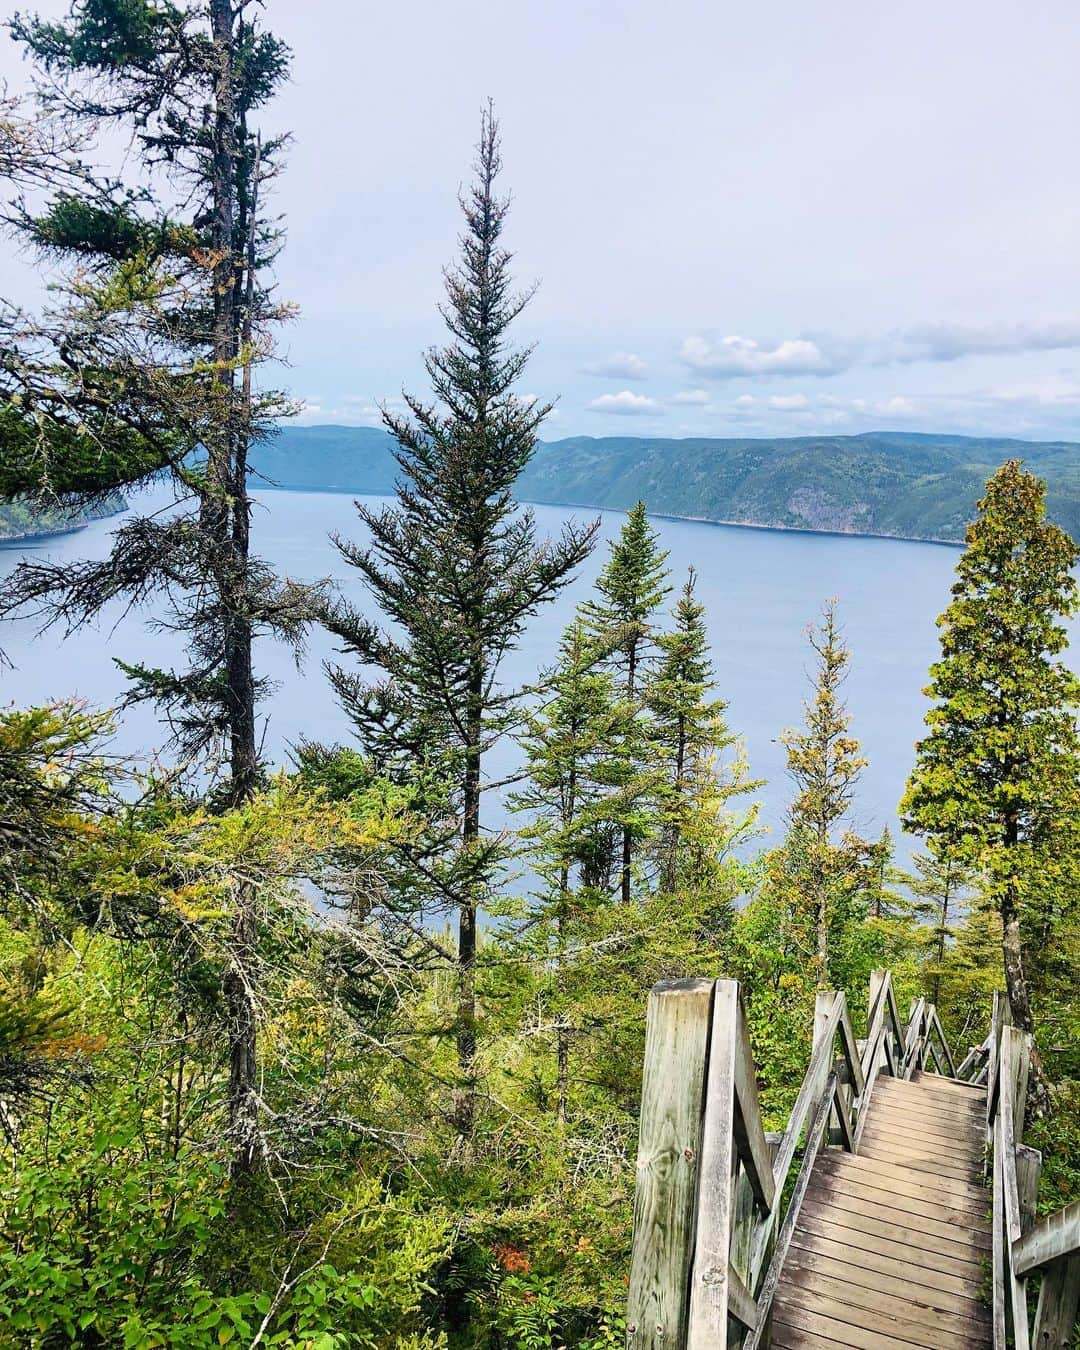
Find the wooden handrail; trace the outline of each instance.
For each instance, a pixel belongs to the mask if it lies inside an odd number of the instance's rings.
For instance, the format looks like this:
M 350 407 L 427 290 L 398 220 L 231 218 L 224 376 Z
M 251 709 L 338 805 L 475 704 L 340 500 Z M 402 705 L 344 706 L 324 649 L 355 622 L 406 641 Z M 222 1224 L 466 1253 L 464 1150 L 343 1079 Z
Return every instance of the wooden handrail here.
M 785 1129 L 779 1136 L 764 1134 L 748 1028 L 737 982 L 686 979 L 657 985 L 649 997 L 628 1316 L 628 1344 L 638 1350 L 709 1350 L 738 1345 L 754 1350 L 766 1345 L 770 1310 L 816 1159 L 831 1146 L 857 1152 L 876 1081 L 882 1073 L 905 1079 L 932 1062 L 941 1075 L 986 1085 L 986 1136 L 991 1149 L 993 1330 L 995 1350 L 1031 1350 L 1068 1350 L 1080 1306 L 1080 1201 L 1038 1223 L 1034 1219 L 1041 1155 L 1021 1143 L 1032 1039 L 1011 1025 L 1007 1001 L 995 994 L 989 1034 L 956 1065 L 935 1006 L 922 997 L 914 1001 L 906 1024 L 899 1015 L 890 972 L 872 973 L 866 1040 L 857 1043 L 843 992 L 818 994 L 811 1057 Z M 1032 1332 L 1027 1309 L 1027 1279 L 1040 1275 L 1040 1293 Z M 785 1199 L 789 1174 L 801 1146 L 802 1154 L 790 1197 Z
M 817 995 L 813 1050 L 784 1132 L 770 1141 L 764 1133 L 748 1028 L 738 985 L 729 980 L 669 982 L 656 987 L 649 1000 L 628 1317 L 628 1344 L 638 1350 L 713 1350 L 728 1345 L 760 1346 L 763 1341 L 780 1272 L 816 1158 L 827 1147 L 856 1151 L 876 1079 L 882 1072 L 907 1078 L 931 1056 L 940 1067 L 954 1064 L 935 1009 L 923 999 L 916 1000 L 907 1023 L 901 1022 L 889 971 L 873 972 L 867 1038 L 862 1044 L 856 1040 L 844 993 L 831 991 Z M 800 1147 L 802 1156 L 790 1199 L 784 1200 L 789 1175 Z
M 1068 1350 L 1080 1312 L 1080 1201 L 1026 1227 L 1025 1215 L 1033 1215 L 1042 1156 L 1021 1144 L 1032 1038 L 1011 1025 L 1006 1001 L 996 994 L 990 1033 L 987 1039 L 987 1116 L 992 1145 L 993 1223 L 992 1279 L 994 1350 L 1004 1350 L 1010 1342 L 1018 1350 L 1027 1350 L 1034 1345 L 1043 1350 Z M 1033 1329 L 1030 1323 L 1026 1285 L 1029 1275 L 1041 1273 L 1040 1289 Z

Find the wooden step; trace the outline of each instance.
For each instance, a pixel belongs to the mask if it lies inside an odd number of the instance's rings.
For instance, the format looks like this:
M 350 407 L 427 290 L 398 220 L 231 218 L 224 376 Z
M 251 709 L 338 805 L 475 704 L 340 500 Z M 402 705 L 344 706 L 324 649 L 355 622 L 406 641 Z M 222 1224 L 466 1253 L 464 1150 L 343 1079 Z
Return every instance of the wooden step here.
M 916 1350 L 987 1350 L 993 1340 L 990 1315 L 984 1299 L 991 1242 L 988 1219 L 992 1196 L 982 1183 L 985 1160 L 985 1090 L 922 1071 L 906 1082 L 879 1075 L 871 1094 L 857 1155 L 829 1147 L 819 1155 L 795 1225 L 772 1309 L 772 1346 L 779 1350 Z
M 876 1200 L 869 1194 L 857 1191 L 849 1196 L 833 1188 L 817 1186 L 813 1181 L 803 1202 L 807 1212 L 818 1217 L 832 1217 L 834 1221 L 848 1227 L 914 1244 L 932 1237 L 935 1247 L 977 1264 L 992 1247 L 989 1229 L 971 1229 L 965 1224 L 952 1224 L 937 1217 L 900 1210 L 885 1202 Z

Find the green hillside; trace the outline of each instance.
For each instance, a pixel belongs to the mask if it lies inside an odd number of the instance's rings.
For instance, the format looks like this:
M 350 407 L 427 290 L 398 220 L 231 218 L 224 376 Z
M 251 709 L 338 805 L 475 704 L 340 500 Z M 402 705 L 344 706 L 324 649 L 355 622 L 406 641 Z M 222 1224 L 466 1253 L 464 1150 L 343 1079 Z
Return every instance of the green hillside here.
M 17 542 L 66 533 L 79 529 L 92 520 L 104 518 L 126 509 L 127 504 L 122 497 L 118 496 L 101 505 L 77 510 L 45 509 L 21 500 L 0 503 L 0 544 Z
M 544 444 L 518 483 L 521 497 L 533 501 L 624 510 L 643 497 L 652 512 L 751 525 L 960 541 L 988 475 L 1005 459 L 1016 457 L 1048 481 L 1051 517 L 1080 537 L 1080 444 L 872 432 L 858 436 L 729 439 L 573 438 Z M 259 471 L 275 485 L 379 494 L 389 491 L 396 475 L 390 439 L 380 428 L 290 427 L 259 448 L 254 460 Z

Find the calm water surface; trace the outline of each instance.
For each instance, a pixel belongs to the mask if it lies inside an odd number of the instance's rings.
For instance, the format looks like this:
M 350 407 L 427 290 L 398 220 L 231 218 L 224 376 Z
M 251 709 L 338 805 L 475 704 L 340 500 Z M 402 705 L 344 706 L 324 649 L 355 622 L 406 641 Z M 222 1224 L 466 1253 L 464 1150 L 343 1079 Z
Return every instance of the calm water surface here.
M 661 520 L 655 522 L 678 584 L 691 563 L 699 572 L 698 595 L 706 606 L 720 695 L 729 701 L 729 724 L 746 739 L 753 774 L 768 780 L 762 794 L 766 823 L 779 826 L 789 791 L 778 733 L 800 720 L 809 664 L 804 630 L 828 596 L 836 596 L 853 659 L 847 694 L 854 726 L 870 762 L 862 781 L 853 823 L 870 834 L 896 824 L 896 811 L 926 706 L 921 691 L 937 649 L 935 618 L 947 604 L 957 549 L 899 541 L 802 534 Z M 8 623 L 0 633 L 0 641 L 15 669 L 0 671 L 0 702 L 19 705 L 72 696 L 106 707 L 120 696 L 125 683 L 113 660 L 167 665 L 178 657 L 177 636 L 154 628 L 150 615 L 106 616 L 98 624 L 66 639 L 56 630 L 38 636 L 31 622 Z M 357 536 L 359 528 L 350 496 L 265 490 L 258 494 L 252 534 L 258 551 L 282 573 L 305 579 L 333 576 L 363 605 L 355 577 L 327 539 L 333 529 Z M 272 760 L 286 763 L 289 746 L 301 737 L 330 741 L 348 737 L 349 726 L 326 685 L 321 662 L 333 656 L 333 643 L 322 633 L 313 635 L 303 667 L 298 671 L 289 653 L 269 642 L 260 643 L 256 664 L 278 686 L 265 707 L 265 745 Z M 602 541 L 574 584 L 537 617 L 504 668 L 507 681 L 525 682 L 553 658 L 560 632 L 601 566 L 608 550 Z M 74 534 L 38 543 L 27 552 L 60 560 L 104 556 L 117 517 Z M 123 714 L 114 749 L 148 758 L 165 743 L 164 732 L 149 709 L 137 708 Z M 597 513 L 541 506 L 535 509 L 540 529 L 555 534 L 569 517 L 589 518 Z M 613 538 L 625 518 L 619 513 L 603 512 L 602 540 Z M 22 555 L 18 549 L 0 550 L 0 575 L 11 569 Z M 506 772 L 509 750 L 491 762 L 492 775 Z M 1079 633 L 1074 629 L 1071 662 L 1076 666 Z

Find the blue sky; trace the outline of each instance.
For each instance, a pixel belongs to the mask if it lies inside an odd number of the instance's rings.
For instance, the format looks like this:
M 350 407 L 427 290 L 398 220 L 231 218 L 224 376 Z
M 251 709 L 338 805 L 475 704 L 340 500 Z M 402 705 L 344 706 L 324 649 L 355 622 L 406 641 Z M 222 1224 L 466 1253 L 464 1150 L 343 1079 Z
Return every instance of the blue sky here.
M 420 351 L 439 338 L 439 271 L 455 252 L 457 188 L 467 173 L 481 105 L 491 95 L 503 120 L 505 184 L 515 197 L 507 235 L 520 281 L 542 284 L 518 331 L 539 344 L 522 392 L 560 400 L 544 434 L 776 435 L 892 428 L 1080 439 L 1080 27 L 1072 0 L 913 0 L 902 6 L 838 0 L 746 6 L 694 0 L 530 0 L 364 3 L 347 0 L 266 0 L 265 18 L 294 48 L 293 81 L 267 118 L 296 136 L 276 197 L 290 233 L 279 267 L 280 289 L 301 311 L 284 336 L 285 381 L 305 405 L 304 421 L 370 422 L 404 388 L 423 390 Z M 30 300 L 37 285 L 27 260 L 4 248 L 0 290 Z M 18 89 L 25 75 L 7 40 L 0 47 L 0 75 Z

